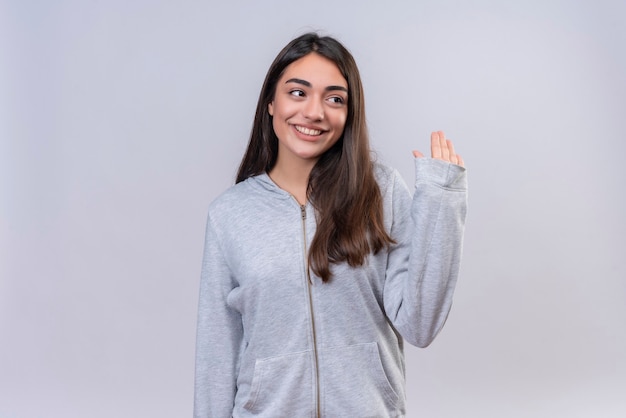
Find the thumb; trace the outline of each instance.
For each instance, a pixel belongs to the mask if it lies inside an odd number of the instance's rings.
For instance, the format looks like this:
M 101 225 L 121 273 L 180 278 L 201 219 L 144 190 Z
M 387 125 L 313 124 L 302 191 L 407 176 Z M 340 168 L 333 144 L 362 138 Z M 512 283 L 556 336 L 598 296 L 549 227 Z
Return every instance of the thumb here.
M 413 154 L 415 158 L 421 158 L 425 156 L 420 152 L 416 150 L 413 150 Z

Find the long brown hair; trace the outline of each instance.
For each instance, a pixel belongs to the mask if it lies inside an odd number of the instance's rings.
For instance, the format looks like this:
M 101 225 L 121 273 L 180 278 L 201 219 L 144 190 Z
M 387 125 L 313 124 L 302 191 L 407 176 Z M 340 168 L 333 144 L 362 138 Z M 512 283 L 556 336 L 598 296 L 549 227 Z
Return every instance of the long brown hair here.
M 380 190 L 374 176 L 365 117 L 365 108 L 361 78 L 353 57 L 343 45 L 333 38 L 312 33 L 307 33 L 293 40 L 278 54 L 267 73 L 259 98 L 249 144 L 239 168 L 236 183 L 241 182 L 250 177 L 271 171 L 276 162 L 278 153 L 278 141 L 273 128 L 267 105 L 273 101 L 277 83 L 288 65 L 310 53 L 316 53 L 334 62 L 346 79 L 348 86 L 348 113 L 343 133 L 340 139 L 320 157 L 310 174 L 307 192 L 307 196 L 317 213 L 317 229 L 309 250 L 309 262 L 313 271 L 326 283 L 331 277 L 330 263 L 347 262 L 351 267 L 361 266 L 370 252 L 376 253 L 393 241 L 384 228 L 382 199 Z

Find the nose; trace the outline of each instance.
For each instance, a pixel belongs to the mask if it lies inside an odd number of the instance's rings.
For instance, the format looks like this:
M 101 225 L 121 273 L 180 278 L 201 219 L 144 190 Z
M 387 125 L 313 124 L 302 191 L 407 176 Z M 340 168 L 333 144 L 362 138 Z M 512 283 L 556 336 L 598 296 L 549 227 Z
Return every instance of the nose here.
M 322 100 L 317 98 L 311 97 L 306 103 L 304 107 L 303 114 L 306 118 L 312 121 L 321 121 L 324 117 L 324 110 Z

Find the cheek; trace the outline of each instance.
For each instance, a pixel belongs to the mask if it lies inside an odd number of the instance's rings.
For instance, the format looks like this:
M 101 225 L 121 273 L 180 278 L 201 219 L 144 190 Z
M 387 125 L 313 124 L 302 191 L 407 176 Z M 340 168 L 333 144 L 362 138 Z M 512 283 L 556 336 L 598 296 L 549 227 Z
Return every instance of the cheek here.
M 281 129 L 280 128 L 279 124 L 277 123 L 277 119 L 278 118 L 274 117 L 272 119 L 272 127 L 275 134 L 278 134 L 277 130 Z
M 273 104 L 272 111 L 274 120 L 285 121 L 294 116 L 297 112 L 297 108 L 293 104 L 288 101 L 284 100 L 283 101 L 276 99 Z
M 272 128 L 275 135 L 277 139 L 282 140 L 286 134 L 287 129 L 289 129 L 287 123 L 280 116 L 280 112 L 274 114 L 272 118 Z
M 339 115 L 335 122 L 335 125 L 336 129 L 342 132 L 344 130 L 347 118 L 347 114 L 342 114 L 340 115 Z

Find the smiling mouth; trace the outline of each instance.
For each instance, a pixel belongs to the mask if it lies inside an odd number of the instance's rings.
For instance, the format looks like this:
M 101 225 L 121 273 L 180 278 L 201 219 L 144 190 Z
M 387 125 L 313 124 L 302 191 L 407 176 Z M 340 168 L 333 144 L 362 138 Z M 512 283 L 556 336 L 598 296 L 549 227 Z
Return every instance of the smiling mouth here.
M 323 131 L 322 130 L 312 129 L 296 125 L 294 125 L 294 128 L 299 132 L 306 135 L 313 136 L 317 136 L 321 135 Z

